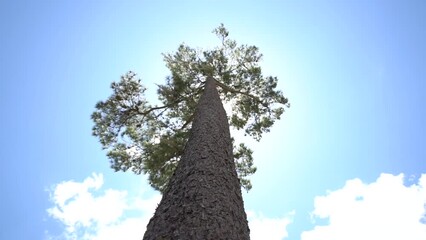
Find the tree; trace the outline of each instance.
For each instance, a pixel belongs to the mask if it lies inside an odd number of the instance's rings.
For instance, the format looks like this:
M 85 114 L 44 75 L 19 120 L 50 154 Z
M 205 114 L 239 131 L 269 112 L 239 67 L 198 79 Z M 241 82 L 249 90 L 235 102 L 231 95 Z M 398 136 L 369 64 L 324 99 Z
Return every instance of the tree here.
M 181 44 L 175 54 L 164 54 L 164 59 L 172 75 L 167 77 L 165 85 L 158 85 L 158 94 L 161 105 L 150 105 L 144 96 L 146 90 L 133 72 L 128 73 L 117 83 L 112 83 L 113 94 L 105 101 L 97 102 L 96 111 L 91 115 L 94 122 L 93 134 L 99 138 L 102 145 L 111 161 L 111 166 L 117 171 L 126 171 L 130 169 L 137 173 L 148 173 L 150 185 L 163 192 L 163 198 L 153 218 L 148 226 L 144 239 L 209 239 L 248 239 L 248 228 L 243 206 L 239 184 L 249 190 L 252 186 L 247 177 L 257 171 L 253 164 L 252 151 L 242 143 L 236 145 L 229 135 L 229 125 L 237 129 L 243 129 L 247 135 L 259 140 L 264 132 L 268 132 L 273 124 L 284 113 L 284 106 L 290 106 L 281 91 L 276 90 L 278 79 L 274 77 L 264 77 L 258 64 L 262 56 L 255 46 L 242 45 L 238 46 L 235 41 L 228 38 L 229 33 L 222 24 L 213 31 L 221 41 L 221 46 L 211 50 L 197 50 Z M 222 100 L 232 106 L 232 113 L 228 120 L 222 104 Z

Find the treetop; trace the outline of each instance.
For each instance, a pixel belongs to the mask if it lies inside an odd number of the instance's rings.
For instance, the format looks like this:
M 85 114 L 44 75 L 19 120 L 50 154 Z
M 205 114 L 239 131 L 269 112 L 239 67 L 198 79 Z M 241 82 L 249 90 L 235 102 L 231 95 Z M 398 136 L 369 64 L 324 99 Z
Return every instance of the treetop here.
M 144 173 L 148 174 L 150 183 L 155 189 L 163 191 L 181 156 L 186 142 L 188 138 L 195 108 L 205 85 L 206 77 L 213 77 L 223 102 L 232 106 L 232 113 L 228 116 L 230 125 L 259 141 L 265 132 L 269 132 L 275 121 L 280 119 L 285 107 L 289 107 L 288 99 L 284 97 L 282 91 L 276 90 L 278 77 L 264 76 L 259 65 L 262 57 L 257 46 L 238 45 L 235 40 L 230 39 L 228 30 L 222 24 L 213 31 L 220 40 L 220 45 L 214 49 L 202 50 L 192 48 L 184 44 L 180 44 L 176 52 L 163 54 L 164 60 L 170 72 L 165 83 L 158 85 L 157 95 L 161 105 L 151 105 L 144 95 L 146 90 L 141 81 L 134 72 L 129 72 L 121 77 L 120 81 L 111 83 L 112 94 L 107 100 L 98 102 L 92 118 L 95 124 L 93 128 L 93 135 L 99 138 L 103 148 L 108 151 L 107 155 L 111 162 L 111 167 L 117 171 L 126 171 L 130 169 L 137 174 Z M 234 144 L 234 158 L 241 185 L 248 190 L 252 187 L 247 177 L 257 171 L 253 164 L 252 151 L 242 143 Z

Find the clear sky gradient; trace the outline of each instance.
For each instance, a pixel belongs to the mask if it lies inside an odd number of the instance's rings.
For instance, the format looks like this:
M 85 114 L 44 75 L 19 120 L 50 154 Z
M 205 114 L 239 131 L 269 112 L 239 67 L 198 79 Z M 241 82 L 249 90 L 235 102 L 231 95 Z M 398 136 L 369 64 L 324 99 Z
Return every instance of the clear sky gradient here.
M 182 41 L 193 47 L 209 48 L 220 43 L 211 31 L 223 22 L 230 32 L 230 37 L 240 43 L 256 45 L 264 55 L 262 65 L 264 74 L 279 77 L 279 87 L 290 100 L 291 106 L 260 143 L 248 139 L 248 144 L 252 147 L 258 172 L 252 177 L 253 189 L 244 195 L 245 208 L 249 212 L 253 239 L 314 240 L 326 235 L 328 239 L 352 239 L 335 229 L 345 229 L 349 236 L 353 229 L 347 229 L 357 220 L 362 231 L 369 228 L 368 219 L 377 219 L 376 239 L 426 239 L 426 221 L 422 220 L 426 196 L 426 135 L 426 1 L 372 1 L 368 0 L 302 1 L 112 1 L 91 0 L 36 1 L 4 0 L 0 2 L 0 65 L 1 143 L 0 158 L 3 168 L 0 178 L 1 200 L 0 239 L 66 239 L 70 234 L 91 235 L 88 239 L 103 239 L 100 233 L 112 234 L 130 218 L 135 226 L 149 218 L 159 197 L 146 183 L 145 178 L 128 173 L 114 173 L 97 139 L 91 136 L 91 114 L 97 101 L 106 99 L 111 93 L 108 85 L 130 70 L 137 72 L 148 89 L 148 99 L 155 101 L 155 83 L 162 83 L 169 73 L 160 54 L 174 51 Z M 88 199 L 102 199 L 105 203 L 112 199 L 129 205 L 107 220 L 105 215 L 85 216 L 93 222 L 86 226 L 81 216 L 69 217 L 65 207 L 80 200 L 76 211 L 84 212 Z M 139 235 L 138 240 L 142 237 L 145 226 L 139 226 Z M 69 233 L 72 223 L 80 232 Z M 73 191 L 80 193 L 60 202 Z M 56 206 L 63 217 L 51 212 Z M 382 219 L 396 218 L 395 222 L 389 223 Z M 391 229 L 401 229 L 402 233 L 394 233 Z M 378 206 L 390 207 L 380 212 Z M 357 239 L 367 239 L 360 234 Z

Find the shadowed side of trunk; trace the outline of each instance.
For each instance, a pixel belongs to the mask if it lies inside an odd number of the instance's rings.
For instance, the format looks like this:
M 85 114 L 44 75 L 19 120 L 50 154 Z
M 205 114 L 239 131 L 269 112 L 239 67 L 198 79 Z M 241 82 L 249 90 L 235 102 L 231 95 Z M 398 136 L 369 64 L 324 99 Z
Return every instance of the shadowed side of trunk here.
M 206 83 L 204 92 L 199 101 L 196 110 L 190 136 L 181 159 L 174 174 L 171 178 L 168 188 L 148 225 L 143 240 L 174 239 L 229 239 L 242 240 L 249 239 L 249 231 L 246 214 L 244 209 L 240 185 L 235 168 L 232 152 L 232 146 L 226 114 L 216 88 L 215 82 L 212 77 L 208 77 Z

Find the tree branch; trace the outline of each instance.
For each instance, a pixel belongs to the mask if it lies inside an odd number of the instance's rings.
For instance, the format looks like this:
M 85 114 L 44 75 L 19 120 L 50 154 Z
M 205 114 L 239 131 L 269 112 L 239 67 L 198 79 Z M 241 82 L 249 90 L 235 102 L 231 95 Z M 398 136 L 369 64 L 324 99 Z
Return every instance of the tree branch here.
M 220 82 L 215 79 L 216 84 L 222 88 L 224 90 L 233 93 L 237 94 L 241 94 L 249 97 L 255 100 L 261 104 L 265 107 L 268 107 L 268 105 L 263 102 L 260 98 L 251 94 L 247 92 L 243 92 L 239 90 L 237 90 L 231 87 Z
M 182 130 L 190 123 L 191 123 L 194 118 L 195 113 L 193 113 L 188 120 L 184 123 L 180 129 L 181 130 Z

